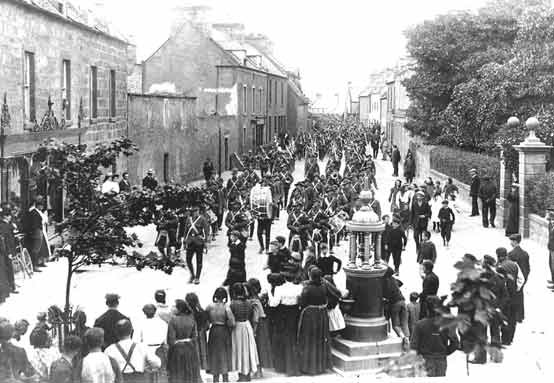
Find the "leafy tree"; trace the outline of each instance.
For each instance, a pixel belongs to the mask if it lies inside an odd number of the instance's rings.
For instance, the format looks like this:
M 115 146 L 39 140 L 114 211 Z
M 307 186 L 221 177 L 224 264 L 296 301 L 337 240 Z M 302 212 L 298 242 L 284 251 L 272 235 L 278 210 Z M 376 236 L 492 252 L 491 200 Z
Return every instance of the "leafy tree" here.
M 65 301 L 65 313 L 69 314 L 71 283 L 74 273 L 86 266 L 110 263 L 115 259 L 128 257 L 128 249 L 141 244 L 137 237 L 128 233 L 124 228 L 139 225 L 147 225 L 153 221 L 155 206 L 154 202 L 155 194 L 136 190 L 129 193 L 111 196 L 101 193 L 100 184 L 103 168 L 109 167 L 121 156 L 131 156 L 137 149 L 129 139 L 123 138 L 114 141 L 109 144 L 99 145 L 90 150 L 86 145 L 74 145 L 51 140 L 40 147 L 35 156 L 37 160 L 46 163 L 41 175 L 64 190 L 66 203 L 64 219 L 56 227 L 56 231 L 61 234 L 65 246 L 59 250 L 59 255 L 67 259 L 67 267 Z M 171 264 L 164 259 L 150 262 L 147 266 L 171 271 Z M 142 209 L 129 209 L 129 206 L 138 206 L 140 200 L 143 205 Z
M 407 50 L 416 63 L 412 69 L 414 74 L 403 82 L 413 103 L 408 110 L 408 119 L 407 128 L 415 132 L 434 139 L 442 134 L 446 125 L 442 115 L 451 101 L 456 86 L 474 78 L 476 71 L 486 64 L 493 62 L 502 63 L 510 58 L 511 49 L 517 32 L 517 19 L 510 15 L 500 15 L 484 12 L 477 14 L 469 12 L 460 12 L 441 16 L 431 21 L 427 21 L 405 32 L 408 39 Z
M 488 271 L 472 261 L 465 259 L 456 263 L 455 267 L 458 271 L 457 280 L 451 285 L 451 297 L 443 311 L 441 322 L 442 327 L 456 329 L 462 336 L 461 346 L 466 355 L 479 349 L 484 349 L 489 347 L 486 328 L 490 321 L 495 318 L 500 319 L 505 319 L 497 309 L 495 303 L 495 296 L 492 290 L 492 283 L 488 273 L 494 273 L 494 271 Z M 456 308 L 456 314 L 451 313 L 451 308 Z
M 527 58 L 531 52 L 545 56 L 540 47 L 549 33 L 535 31 L 537 21 L 525 16 L 532 12 L 543 15 L 550 13 L 547 0 L 496 0 L 490 2 L 476 13 L 462 12 L 439 16 L 434 20 L 425 22 L 407 31 L 409 53 L 415 60 L 412 77 L 403 82 L 413 103 L 408 110 L 407 128 L 415 132 L 444 144 L 480 151 L 494 148 L 493 136 L 505 122 L 505 117 L 513 113 L 513 94 L 517 94 L 520 88 L 517 78 L 530 71 L 517 72 L 519 68 L 511 62 L 524 51 Z M 546 59 L 543 63 L 545 67 L 550 63 Z

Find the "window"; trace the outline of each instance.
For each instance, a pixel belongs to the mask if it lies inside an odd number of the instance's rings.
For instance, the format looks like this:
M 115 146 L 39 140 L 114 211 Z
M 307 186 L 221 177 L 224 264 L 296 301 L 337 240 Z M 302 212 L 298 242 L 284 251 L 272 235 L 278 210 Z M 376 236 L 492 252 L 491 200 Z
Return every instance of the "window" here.
M 269 97 L 268 102 L 270 106 L 272 102 L 272 88 L 273 84 L 272 80 L 269 80 L 269 85 L 268 89 L 269 88 L 268 97 L 268 99 Z
M 277 81 L 275 81 L 273 82 L 274 86 L 274 105 L 277 105 Z
M 268 130 L 268 135 L 271 135 L 273 131 L 272 130 L 272 117 L 269 117 L 267 118 L 268 122 L 268 127 L 267 132 Z
M 243 106 L 243 114 L 247 114 L 247 86 L 245 85 L 243 85 L 243 102 L 242 100 Z
M 116 71 L 114 70 L 110 70 L 109 77 L 109 115 L 112 119 L 116 117 Z
M 252 87 L 251 100 L 251 111 L 253 115 L 256 111 L 255 110 L 255 100 L 256 98 L 255 87 Z
M 168 183 L 169 181 L 169 153 L 164 153 L 163 162 L 163 169 L 164 183 Z
M 91 65 L 90 72 L 90 80 L 89 89 L 90 93 L 89 97 L 90 103 L 90 118 L 98 118 L 98 84 L 97 71 L 97 67 Z
M 65 105 L 65 120 L 71 120 L 71 64 L 69 60 L 63 60 L 62 63 L 62 106 Z
M 24 63 L 24 83 L 23 87 L 24 101 L 24 116 L 26 121 L 36 121 L 35 94 L 35 64 L 34 53 L 30 52 L 25 52 Z
M 284 106 L 284 83 L 282 82 L 280 82 L 281 90 L 281 106 Z
M 262 113 L 263 109 L 263 91 L 260 87 L 258 94 L 259 92 L 259 113 Z
M 242 142 L 243 150 L 246 149 L 247 132 L 247 131 L 246 127 L 243 127 L 243 133 Z

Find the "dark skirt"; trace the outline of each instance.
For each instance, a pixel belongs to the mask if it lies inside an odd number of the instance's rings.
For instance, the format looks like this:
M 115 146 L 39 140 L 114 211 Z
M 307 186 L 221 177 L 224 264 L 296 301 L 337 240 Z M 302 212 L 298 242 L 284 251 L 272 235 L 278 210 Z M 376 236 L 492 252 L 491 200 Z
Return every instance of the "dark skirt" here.
M 210 330 L 208 341 L 208 367 L 207 371 L 211 374 L 226 374 L 232 370 L 232 359 L 231 355 L 232 351 L 231 330 L 225 325 L 213 325 Z
M 270 335 L 269 322 L 266 318 L 260 318 L 257 326 L 255 335 L 258 352 L 259 359 L 261 367 L 266 368 L 273 368 L 273 360 Z
M 200 329 L 198 331 L 198 339 L 197 344 L 200 364 L 200 368 L 204 370 L 208 369 L 208 365 L 207 356 L 208 356 L 207 337 L 206 330 Z
M 196 342 L 187 342 L 185 343 L 178 343 L 172 346 L 170 346 L 168 354 L 168 367 L 169 383 L 201 383 L 199 355 L 197 349 Z
M 329 326 L 327 307 L 325 306 L 308 306 L 302 311 L 299 322 L 298 331 L 298 342 L 300 365 L 300 371 L 305 374 L 313 375 L 323 373 L 331 366 L 330 361 Z
M 299 313 L 297 305 L 293 306 L 289 306 L 279 305 L 272 313 L 272 340 L 273 362 L 274 367 L 277 372 L 284 373 L 290 376 L 299 375 L 299 371 L 298 356 L 296 340 L 298 319 Z

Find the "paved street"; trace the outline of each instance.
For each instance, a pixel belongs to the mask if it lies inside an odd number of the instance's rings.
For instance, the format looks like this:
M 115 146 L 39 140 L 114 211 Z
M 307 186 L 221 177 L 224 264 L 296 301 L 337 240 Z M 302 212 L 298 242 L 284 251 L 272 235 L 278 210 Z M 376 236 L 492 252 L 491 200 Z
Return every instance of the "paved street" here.
M 79 302 L 80 306 L 89 315 L 89 326 L 105 309 L 103 299 L 105 292 L 115 292 L 122 295 L 120 310 L 133 319 L 142 318 L 141 307 L 152 300 L 154 291 L 161 288 L 167 290 L 169 301 L 179 298 L 192 291 L 197 292 L 203 305 L 210 303 L 213 290 L 221 284 L 227 271 L 228 253 L 226 245 L 226 236 L 220 233 L 215 242 L 211 243 L 205 261 L 200 285 L 187 284 L 188 271 L 181 269 L 174 270 L 172 275 L 150 270 L 138 272 L 134 269 L 117 266 L 100 268 L 92 267 L 75 276 L 72 285 L 72 302 Z M 524 372 L 528 375 L 534 373 L 541 374 L 554 370 L 549 364 L 547 347 L 554 338 L 554 332 L 550 327 L 550 319 L 541 304 L 552 299 L 552 292 L 546 288 L 547 270 L 547 252 L 531 242 L 525 240 L 521 246 L 529 252 L 531 260 L 531 274 L 526 290 L 526 321 L 518 327 L 514 344 L 505 353 L 505 359 L 502 364 L 478 366 L 470 365 L 470 377 L 489 377 L 494 375 L 512 377 Z M 497 246 L 510 246 L 501 229 L 483 229 L 478 218 L 469 218 L 467 206 L 462 206 L 462 213 L 457 216 L 450 249 L 442 248 L 440 237 L 434 238 L 439 253 L 436 270 L 441 280 L 439 294 L 448 294 L 450 284 L 455 278 L 454 262 L 467 252 L 472 253 L 480 259 L 484 253 L 493 254 Z M 43 273 L 35 275 L 32 280 L 26 281 L 19 294 L 11 297 L 0 308 L 0 315 L 12 319 L 26 318 L 33 322 L 37 311 L 46 309 L 51 304 L 63 305 L 65 282 L 65 261 L 50 263 Z M 402 289 L 406 297 L 413 291 L 420 291 L 421 283 L 415 258 L 415 243 L 410 237 L 407 249 L 403 256 L 400 278 L 404 283 Z M 390 163 L 377 160 L 378 196 L 384 212 L 389 210 L 387 199 L 393 180 Z M 248 277 L 257 277 L 265 284 L 265 273 L 263 269 L 267 256 L 258 254 L 258 244 L 255 240 L 248 243 L 246 268 Z M 465 377 L 465 356 L 458 352 L 449 359 L 448 376 Z M 143 251 L 152 249 L 155 236 L 154 226 L 135 230 L 145 244 Z M 280 220 L 273 225 L 272 237 L 286 234 L 286 215 L 282 211 Z M 303 179 L 303 161 L 296 164 L 295 180 Z M 338 287 L 344 287 L 344 273 L 337 278 Z M 347 245 L 343 243 L 338 252 L 344 258 Z M 274 376 L 267 381 L 283 381 L 282 377 Z M 312 378 L 295 378 L 295 381 L 313 381 Z M 265 376 L 273 376 L 270 371 Z

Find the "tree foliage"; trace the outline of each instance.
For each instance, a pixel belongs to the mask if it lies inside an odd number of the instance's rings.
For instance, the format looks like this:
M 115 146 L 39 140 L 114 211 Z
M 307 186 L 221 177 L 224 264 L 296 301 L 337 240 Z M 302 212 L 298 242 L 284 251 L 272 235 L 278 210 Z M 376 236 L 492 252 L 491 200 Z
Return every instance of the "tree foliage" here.
M 495 0 L 476 13 L 465 12 L 442 16 L 422 24 L 407 32 L 409 52 L 415 60 L 412 77 L 405 80 L 404 84 L 413 102 L 409 110 L 407 127 L 442 144 L 461 147 L 474 151 L 497 152 L 498 144 L 504 146 L 505 154 L 512 168 L 517 165 L 517 155 L 510 146 L 523 140 L 527 131 L 521 126 L 515 131 L 505 126 L 508 116 L 516 115 L 523 121 L 531 116 L 537 116 L 543 125 L 537 135 L 550 144 L 553 139 L 551 126 L 554 119 L 554 13 L 548 6 L 548 1 L 536 0 L 519 1 L 513 0 Z

